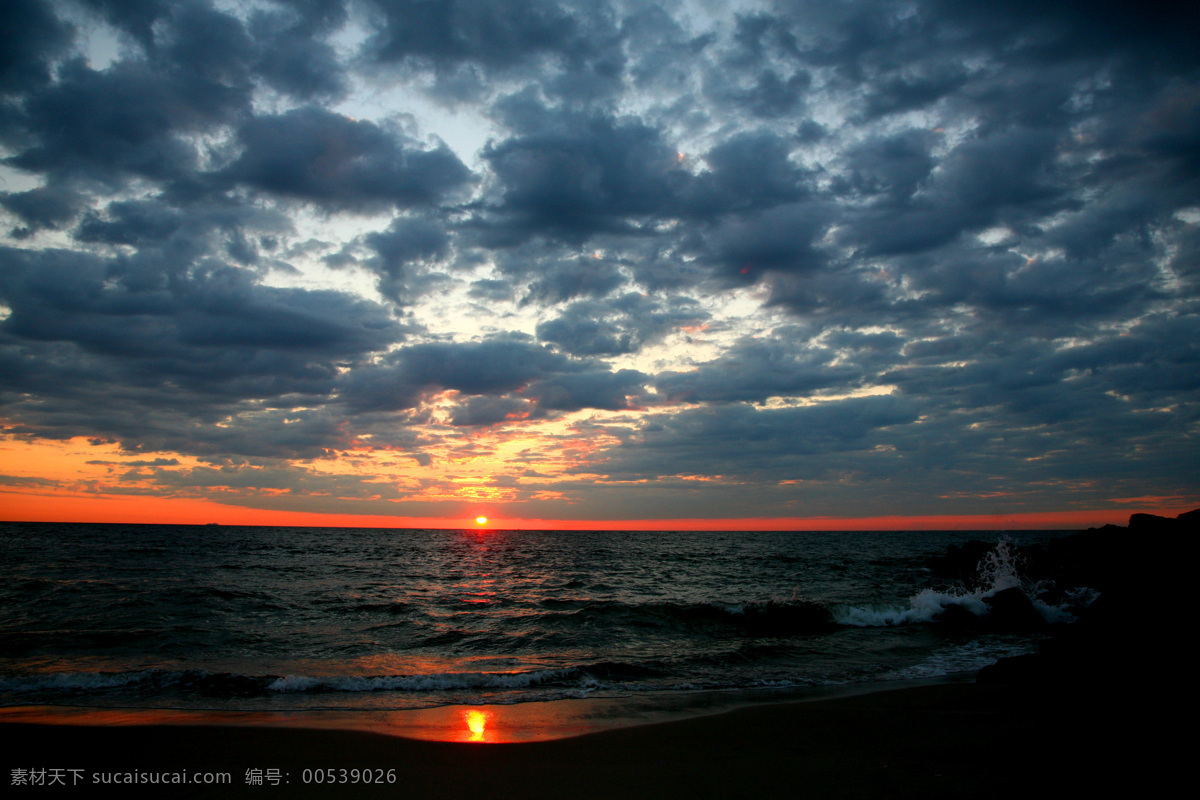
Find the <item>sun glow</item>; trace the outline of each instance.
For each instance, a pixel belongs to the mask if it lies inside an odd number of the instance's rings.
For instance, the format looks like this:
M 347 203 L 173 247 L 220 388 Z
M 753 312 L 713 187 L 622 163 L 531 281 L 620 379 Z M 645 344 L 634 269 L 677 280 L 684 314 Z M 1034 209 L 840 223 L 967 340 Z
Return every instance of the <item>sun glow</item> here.
M 488 518 L 484 516 L 480 516 L 475 519 L 476 523 L 480 525 L 484 525 L 488 522 Z

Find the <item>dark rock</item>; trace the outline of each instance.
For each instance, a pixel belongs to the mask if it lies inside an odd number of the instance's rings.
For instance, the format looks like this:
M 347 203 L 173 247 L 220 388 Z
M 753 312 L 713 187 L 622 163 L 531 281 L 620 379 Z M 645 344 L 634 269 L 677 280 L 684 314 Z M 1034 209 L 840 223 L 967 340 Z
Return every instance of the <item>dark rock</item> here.
M 1001 591 L 990 597 L 985 597 L 983 601 L 991 607 L 987 618 L 987 627 L 999 630 L 1028 630 L 1044 626 L 1046 621 L 1027 596 L 1019 589 L 1014 587 Z
M 929 566 L 936 574 L 968 583 L 977 579 L 980 562 L 996 548 L 994 543 L 976 540 L 971 540 L 960 546 L 950 545 L 944 555 L 930 559 Z
M 978 673 L 980 682 L 1019 682 L 1064 688 L 1076 686 L 1091 692 L 1131 681 L 1150 680 L 1163 665 L 1183 658 L 1181 640 L 1159 638 L 1153 623 L 1161 618 L 1165 609 L 1185 608 L 1190 602 L 1190 555 L 1185 555 L 1190 542 L 1180 536 L 1200 529 L 1200 508 L 1171 519 L 1148 514 L 1132 514 L 1128 528 L 1108 525 L 1056 540 L 1041 548 L 1023 548 L 1031 578 L 1054 581 L 1057 587 L 1088 587 L 1101 593 L 1096 600 L 1078 612 L 1078 622 L 1057 628 L 1055 635 L 1039 644 L 1039 654 L 1002 660 Z M 1022 626 L 1030 611 L 1037 613 L 1028 598 L 1006 597 L 1007 591 L 990 598 L 994 615 L 1000 607 L 1004 625 Z
M 1178 529 L 1178 520 L 1150 514 L 1136 513 L 1131 515 L 1128 528 L 1130 532 L 1144 533 L 1167 532 L 1172 532 Z
M 936 618 L 940 624 L 958 628 L 977 627 L 980 623 L 980 618 L 964 606 L 957 604 L 945 605 L 941 613 Z

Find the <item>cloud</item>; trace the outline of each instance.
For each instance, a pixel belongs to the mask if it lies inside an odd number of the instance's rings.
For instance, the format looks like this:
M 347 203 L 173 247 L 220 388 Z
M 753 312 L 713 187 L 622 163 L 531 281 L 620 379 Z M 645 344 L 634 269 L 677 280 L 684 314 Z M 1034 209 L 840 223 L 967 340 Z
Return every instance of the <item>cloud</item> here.
M 625 408 L 624 391 L 632 391 L 645 377 L 628 369 L 613 373 L 590 361 L 573 359 L 520 337 L 504 337 L 479 342 L 418 344 L 393 351 L 382 365 L 357 370 L 342 381 L 341 398 L 356 410 L 411 410 L 435 392 L 450 390 L 465 395 L 500 397 L 514 393 L 526 394 L 546 410 L 577 410 L 583 408 Z M 513 404 L 469 405 L 459 413 L 458 420 L 475 419 L 485 408 L 513 410 Z
M 227 180 L 278 195 L 310 202 L 331 210 L 356 210 L 382 206 L 408 207 L 433 204 L 468 186 L 471 172 L 444 144 L 426 148 L 398 131 L 390 131 L 370 122 L 356 120 L 315 107 L 303 107 L 278 115 L 257 117 L 243 124 L 237 133 L 243 152 L 221 175 Z
M 571 62 L 593 55 L 595 31 L 584 28 L 596 20 L 585 12 L 586 4 L 570 10 L 554 0 L 532 0 L 517 7 L 495 0 L 432 3 L 421 0 L 371 0 L 381 22 L 367 43 L 366 50 L 373 58 L 383 62 L 409 60 L 442 68 L 466 61 L 497 69 L 510 68 L 545 55 L 555 55 Z
M 688 188 L 689 211 L 699 216 L 766 208 L 798 202 L 811 193 L 810 175 L 790 158 L 795 142 L 767 131 L 759 130 L 737 134 L 715 146 L 703 156 L 708 169 Z
M 13 231 L 16 238 L 23 238 L 33 231 L 41 229 L 57 229 L 73 221 L 83 206 L 82 200 L 75 191 L 60 185 L 50 185 L 21 192 L 15 192 L 0 196 L 0 203 L 24 222 L 29 227 Z
M 199 152 L 186 134 L 204 131 L 233 120 L 249 101 L 247 86 L 230 86 L 203 78 L 166 73 L 144 62 L 122 62 L 104 71 L 93 70 L 79 60 L 63 65 L 58 82 L 26 100 L 26 123 L 33 143 L 5 161 L 28 172 L 44 172 L 58 179 L 73 178 L 99 181 L 118 186 L 128 177 L 138 176 L 158 180 L 172 180 L 198 168 Z
M 351 364 L 403 337 L 404 331 L 381 306 L 345 293 L 268 287 L 255 284 L 243 271 L 228 267 L 201 269 L 170 279 L 161 273 L 154 282 L 123 259 L 105 259 L 69 251 L 32 252 L 7 248 L 0 252 L 0 299 L 12 312 L 0 324 L 5 350 L 5 407 L 22 432 L 56 436 L 97 435 L 120 440 L 131 450 L 159 446 L 181 452 L 256 452 L 260 441 L 267 450 L 313 453 L 345 437 L 325 414 L 292 415 L 318 423 L 284 425 L 286 413 L 262 408 L 328 401 L 337 384 L 338 364 Z
M 676 151 L 665 142 L 660 131 L 635 119 L 549 110 L 527 95 L 511 98 L 503 108 L 506 122 L 517 134 L 487 147 L 483 154 L 496 177 L 497 195 L 488 205 L 488 214 L 480 220 L 495 245 L 515 245 L 536 234 L 576 244 L 599 232 L 632 232 L 645 220 L 666 214 L 676 202 L 672 184 L 679 174 Z
M 891 255 L 925 251 L 951 242 L 965 231 L 977 231 L 999 223 L 1019 225 L 1027 215 L 1047 215 L 1061 208 L 1055 201 L 1060 192 L 1049 179 L 1055 142 L 1052 136 L 1034 130 L 1011 130 L 982 139 L 966 142 L 953 149 L 940 163 L 937 175 L 929 177 L 921 195 L 897 204 L 883 205 L 864 213 L 859 223 L 848 228 L 846 238 L 874 255 Z M 892 158 L 890 166 L 904 168 Z
M 367 264 L 378 276 L 380 293 L 398 303 L 411 302 L 421 292 L 414 285 L 419 277 L 417 269 L 446 257 L 450 248 L 450 238 L 444 226 L 432 220 L 419 217 L 399 217 L 383 232 L 369 234 L 365 237 L 366 243 L 377 255 Z
M 453 410 L 450 422 L 453 426 L 470 427 L 483 427 L 497 425 L 505 422 L 525 420 L 544 415 L 539 408 L 528 400 L 511 396 L 495 397 L 477 395 L 469 398 Z
M 260 50 L 255 65 L 263 80 L 278 91 L 305 100 L 343 97 L 349 89 L 348 80 L 332 46 L 313 37 L 313 28 L 320 24 L 310 19 L 290 20 L 288 15 L 266 12 L 256 12 L 250 19 L 249 30 Z
M 5 5 L 5 24 L 0 32 L 0 95 L 35 88 L 49 80 L 51 60 L 62 51 L 69 42 L 73 32 L 69 25 L 57 18 L 51 9 L 36 0 L 16 0 Z
M 575 302 L 565 308 L 560 316 L 540 323 L 537 327 L 537 338 L 555 344 L 569 353 L 580 356 L 612 356 L 638 352 L 648 345 L 659 342 L 671 332 L 702 324 L 709 316 L 696 300 L 688 297 L 653 298 L 640 293 L 628 293 L 602 301 L 588 300 Z
M 647 376 L 639 371 L 624 369 L 613 372 L 606 369 L 592 369 L 586 371 L 557 375 L 534 382 L 525 392 L 542 408 L 559 411 L 578 411 L 584 409 L 623 410 L 633 407 L 629 397 L 640 394 L 641 388 L 646 382 Z
M 620 445 L 598 452 L 579 472 L 595 472 L 619 480 L 641 480 L 676 475 L 730 475 L 744 477 L 768 474 L 771 481 L 809 479 L 823 475 L 829 469 L 815 456 L 869 450 L 889 440 L 888 428 L 913 424 L 918 416 L 907 402 L 893 397 L 868 397 L 843 400 L 796 408 L 762 409 L 740 403 L 690 409 L 671 414 L 649 415 Z
M 761 402 L 773 397 L 803 397 L 835 387 L 845 390 L 856 388 L 864 376 L 862 371 L 849 364 L 835 364 L 839 354 L 829 347 L 816 346 L 807 347 L 778 339 L 767 341 L 749 338 L 730 347 L 719 359 L 699 365 L 694 371 L 683 372 L 669 371 L 657 375 L 654 380 L 658 391 L 671 400 L 691 403 L 704 402 Z

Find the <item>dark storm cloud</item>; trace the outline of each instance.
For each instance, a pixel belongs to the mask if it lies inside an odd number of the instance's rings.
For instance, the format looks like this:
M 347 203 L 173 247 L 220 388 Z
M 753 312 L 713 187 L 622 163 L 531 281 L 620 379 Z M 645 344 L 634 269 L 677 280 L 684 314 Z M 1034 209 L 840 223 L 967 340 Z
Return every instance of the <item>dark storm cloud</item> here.
M 623 370 L 593 369 L 562 374 L 536 381 L 524 392 L 536 401 L 540 408 L 559 411 L 576 411 L 588 408 L 617 411 L 632 408 L 636 402 L 630 400 L 641 393 L 641 387 L 646 383 L 648 376 L 636 370 Z
M 631 480 L 673 475 L 726 475 L 751 476 L 762 472 L 777 480 L 817 477 L 827 469 L 814 456 L 868 450 L 889 439 L 888 428 L 913 424 L 918 416 L 909 403 L 893 397 L 868 397 L 796 408 L 762 409 L 739 403 L 690 409 L 671 414 L 648 416 L 639 428 L 632 429 L 622 445 L 602 452 L 577 472 L 598 472 L 616 479 Z
M 699 365 L 694 371 L 660 373 L 654 378 L 657 390 L 671 400 L 691 403 L 708 402 L 761 402 L 773 397 L 789 397 L 806 396 L 831 387 L 852 389 L 864 374 L 863 370 L 848 364 L 834 364 L 839 354 L 830 348 L 818 345 L 805 347 L 779 339 L 768 341 L 752 339 L 742 341 L 730 348 L 717 360 Z
M 337 366 L 351 364 L 401 338 L 403 331 L 383 308 L 345 293 L 262 287 L 243 271 L 229 267 L 197 268 L 181 276 L 158 273 L 156 281 L 124 259 L 106 259 L 68 251 L 31 252 L 7 248 L 0 252 L 0 300 L 11 312 L 0 324 L 6 410 L 24 421 L 15 431 L 69 437 L 85 431 L 119 440 L 131 450 L 168 446 L 183 452 L 237 452 L 314 453 L 343 437 L 325 415 L 301 414 L 285 425 L 283 415 L 262 407 L 326 402 L 337 384 Z
M 286 14 L 259 12 L 250 17 L 249 30 L 259 50 L 255 66 L 264 80 L 278 91 L 306 100 L 323 97 L 341 97 L 348 91 L 348 85 L 334 48 L 327 43 L 313 37 L 313 29 L 319 22 L 315 23 L 309 18 L 295 19 Z
M 508 291 L 501 296 L 511 296 L 518 287 L 524 290 L 521 299 L 522 304 L 528 306 L 548 306 L 582 297 L 600 298 L 624 286 L 627 280 L 623 261 L 602 257 L 596 252 L 586 253 L 565 249 L 553 242 L 535 241 L 503 249 L 493 254 L 493 262 L 497 270 L 507 281 Z
M 471 283 L 470 296 L 475 299 L 491 302 L 507 301 L 513 299 L 514 293 L 514 288 L 511 282 L 505 280 L 489 279 L 481 279 Z
M 184 208 L 176 207 L 163 198 L 150 196 L 142 199 L 112 202 L 103 207 L 90 210 L 83 215 L 72 234 L 77 241 L 91 244 L 124 245 L 138 248 L 137 254 L 129 259 L 124 268 L 131 271 L 138 263 L 167 274 L 185 271 L 196 259 L 220 250 L 232 238 L 260 237 L 260 242 L 291 227 L 290 219 L 273 209 L 251 207 L 222 199 L 212 204 L 195 203 Z
M 68 44 L 72 33 L 68 25 L 59 20 L 51 10 L 37 0 L 5 0 L 2 9 L 4 24 L 0 28 L 0 95 L 33 88 L 47 81 L 50 76 L 50 60 Z
M 243 150 L 239 158 L 222 173 L 227 180 L 286 197 L 312 202 L 330 209 L 363 209 L 382 206 L 408 207 L 429 204 L 466 187 L 471 178 L 468 168 L 443 144 L 426 147 L 399 132 L 387 130 L 371 122 L 354 120 L 319 108 L 304 107 L 275 116 L 256 117 L 240 127 L 238 135 Z
M 548 108 L 531 95 L 523 94 L 504 100 L 503 119 L 516 135 L 489 146 L 484 153 L 497 180 L 487 215 L 481 219 L 491 245 L 510 246 L 536 235 L 577 245 L 601 234 L 638 234 L 654 221 L 684 218 L 710 219 L 724 215 L 770 209 L 804 199 L 810 192 L 811 176 L 789 158 L 796 142 L 766 131 L 741 132 L 704 153 L 704 171 L 694 175 L 682 165 L 680 155 L 663 131 L 634 119 Z M 765 223 L 778 227 L 778 220 Z
M 704 216 L 716 213 L 765 208 L 799 201 L 809 194 L 809 175 L 789 158 L 796 143 L 767 131 L 754 131 L 735 135 L 715 146 L 703 156 L 707 168 L 689 188 L 689 211 Z
M 264 490 L 286 491 L 311 497 L 327 497 L 365 499 L 398 499 L 406 494 L 393 482 L 376 480 L 358 475 L 331 475 L 289 466 L 232 464 L 218 467 L 195 467 L 184 470 L 167 470 L 133 471 L 124 477 L 130 483 L 147 481 L 156 486 L 206 494 L 212 489 L 250 496 Z
M 1158 294 L 1154 280 L 1157 270 L 1141 261 L 1071 260 L 1058 258 L 1030 259 L 1011 253 L 950 253 L 912 278 L 914 286 L 929 291 L 928 299 L 945 308 L 965 302 L 997 322 L 1060 330 L 1064 333 L 1083 324 L 1091 324 L 1124 311 L 1138 311 Z
M 568 301 L 577 297 L 601 297 L 624 285 L 625 278 L 616 265 L 608 261 L 588 256 L 583 256 L 573 259 L 538 263 L 536 276 L 529 285 L 529 292 L 524 301 L 545 305 Z
M 194 271 L 187 276 L 161 277 L 156 285 L 149 285 L 121 259 L 106 260 L 68 251 L 46 250 L 36 254 L 7 248 L 0 253 L 4 265 L 0 293 L 12 312 L 0 325 L 7 336 L 25 340 L 70 343 L 87 352 L 108 355 L 143 355 L 156 357 L 155 370 L 171 362 L 178 373 L 203 374 L 203 364 L 211 360 L 237 372 L 252 374 L 251 365 L 236 366 L 240 349 L 245 357 L 267 349 L 277 356 L 292 352 L 307 356 L 350 357 L 379 349 L 400 337 L 398 324 L 378 305 L 339 292 L 273 288 L 254 284 L 243 271 L 228 267 Z
M 937 176 L 918 176 L 922 168 L 920 156 L 906 152 L 902 146 L 883 156 L 877 171 L 858 169 L 853 174 L 865 188 L 873 185 L 879 193 L 911 192 L 907 197 L 882 203 L 869 210 L 846 232 L 846 239 L 860 245 L 871 255 L 890 255 L 926 251 L 951 242 L 966 230 L 980 230 L 997 223 L 1022 224 L 1033 215 L 1044 216 L 1063 207 L 1056 202 L 1064 190 L 1053 183 L 1050 176 L 1057 138 L 1047 133 L 1028 130 L 1014 130 L 959 145 L 940 163 Z M 920 197 L 912 197 L 911 191 L 919 181 L 924 183 Z
M 505 122 L 518 133 L 506 140 L 488 145 L 483 154 L 497 178 L 498 197 L 491 203 L 484 222 L 495 245 L 516 244 L 536 235 L 578 243 L 597 233 L 610 231 L 633 232 L 643 220 L 666 214 L 675 200 L 672 182 L 683 173 L 678 169 L 676 153 L 658 130 L 636 119 L 549 110 L 532 97 L 524 95 L 510 99 L 504 109 Z
M 1188 32 L 1200 22 L 1200 12 L 1193 6 L 1154 1 L 1136 8 L 1114 0 L 1073 0 L 1050 4 L 1026 0 L 982 7 L 963 0 L 936 0 L 929 4 L 930 10 L 944 15 L 949 22 L 965 25 L 978 39 L 1009 42 L 1016 40 L 1038 60 L 1083 59 L 1095 56 L 1097 52 L 1136 56 L 1150 60 L 1149 66 L 1187 67 L 1197 65 L 1200 61 Z
M 41 229 L 55 229 L 73 221 L 83 206 L 83 201 L 77 192 L 60 185 L 50 185 L 30 190 L 0 195 L 0 203 L 29 226 L 23 230 L 15 231 L 14 235 L 21 237 L 31 231 Z
M 480 395 L 469 397 L 466 402 L 454 408 L 450 421 L 452 425 L 464 427 L 484 427 L 496 425 L 508 421 L 530 419 L 539 414 L 539 408 L 526 399 L 513 397 L 492 397 Z
M 761 14 L 738 15 L 728 51 L 706 71 L 703 83 L 704 96 L 711 102 L 724 107 L 734 107 L 760 118 L 779 118 L 803 113 L 806 93 L 812 84 L 812 74 L 798 63 L 796 58 L 800 53 L 796 38 L 780 20 Z
M 612 356 L 637 352 L 647 345 L 660 341 L 671 332 L 703 323 L 709 316 L 693 298 L 675 297 L 662 300 L 637 293 L 628 293 L 621 296 L 602 301 L 588 300 L 576 302 L 565 308 L 560 316 L 541 323 L 537 326 L 537 338 L 555 344 L 567 352 L 581 356 Z
M 779 273 L 811 272 L 822 268 L 826 258 L 816 244 L 824 229 L 829 210 L 820 206 L 802 203 L 774 207 L 761 212 L 727 219 L 702 236 L 704 246 L 698 251 L 705 260 L 711 261 L 716 271 L 728 280 L 738 283 L 753 283 L 768 272 Z
M 515 4 L 494 0 L 430 2 L 426 0 L 370 0 L 369 4 L 380 16 L 383 24 L 376 29 L 365 49 L 371 56 L 383 62 L 408 60 L 440 67 L 471 61 L 491 68 L 506 68 L 549 54 L 571 61 L 580 61 L 597 52 L 596 31 L 585 28 L 595 22 L 595 14 L 587 14 L 588 4 L 580 3 L 574 9 L 554 0 L 536 0 Z
M 928 342 L 925 347 L 905 348 L 910 361 L 886 377 L 905 393 L 925 398 L 931 404 L 948 404 L 961 409 L 1005 408 L 1026 417 L 1019 425 L 1071 422 L 1072 427 L 1091 428 L 1099 418 L 1112 417 L 1106 425 L 1127 425 L 1116 420 L 1130 410 L 1161 402 L 1163 408 L 1183 402 L 1200 387 L 1200 379 L 1192 368 L 1200 357 L 1200 348 L 1191 337 L 1200 326 L 1194 315 L 1148 318 L 1124 332 L 1095 336 L 1089 342 L 1052 348 L 1038 341 L 1007 340 Z M 1130 421 L 1153 428 L 1173 422 L 1171 415 L 1130 415 Z
M 153 25 L 156 21 L 169 15 L 172 4 L 169 0 L 82 0 L 84 5 L 94 8 L 111 24 L 131 36 L 145 48 L 152 49 L 154 41 Z
M 418 286 L 420 277 L 417 271 L 420 267 L 444 258 L 449 253 L 450 239 L 445 228 L 434 221 L 418 217 L 402 217 L 395 219 L 386 231 L 370 234 L 366 238 L 366 244 L 376 253 L 376 257 L 368 262 L 368 266 L 378 275 L 378 287 L 382 295 L 398 303 L 411 302 L 420 292 Z
M 145 53 L 160 62 L 218 74 L 241 81 L 257 78 L 277 90 L 301 98 L 340 95 L 346 88 L 343 71 L 331 46 L 316 37 L 345 20 L 345 10 L 341 2 L 274 2 L 271 9 L 252 11 L 247 22 L 198 3 L 173 3 L 162 0 L 83 0 L 84 4 L 95 9 L 106 21 L 138 42 Z
M 532 397 L 544 410 L 577 410 L 581 408 L 626 408 L 625 395 L 633 391 L 646 376 L 625 369 L 614 373 L 594 362 L 574 359 L 517 336 L 470 343 L 420 343 L 392 352 L 379 367 L 361 368 L 346 376 L 342 383 L 342 398 L 351 407 L 361 411 L 412 409 L 433 393 L 452 390 L 464 395 L 501 397 L 515 392 Z M 495 414 L 495 411 L 485 411 L 485 405 L 468 406 L 458 413 L 460 421 Z M 495 404 L 486 406 L 488 410 L 502 407 Z
M 197 169 L 199 155 L 194 143 L 185 135 L 200 132 L 233 120 L 248 104 L 247 87 L 231 87 L 196 76 L 165 73 L 144 62 L 122 62 L 104 71 L 93 70 L 80 60 L 62 66 L 58 83 L 30 97 L 24 105 L 33 144 L 7 159 L 8 163 L 31 172 L 43 172 L 55 178 L 73 177 L 118 184 L 131 175 L 166 181 Z
M 940 138 L 930 131 L 910 129 L 898 133 L 872 137 L 848 150 L 846 157 L 846 173 L 838 182 L 846 191 L 872 199 L 874 203 L 901 204 L 909 200 L 930 174 L 937 163 L 931 151 Z

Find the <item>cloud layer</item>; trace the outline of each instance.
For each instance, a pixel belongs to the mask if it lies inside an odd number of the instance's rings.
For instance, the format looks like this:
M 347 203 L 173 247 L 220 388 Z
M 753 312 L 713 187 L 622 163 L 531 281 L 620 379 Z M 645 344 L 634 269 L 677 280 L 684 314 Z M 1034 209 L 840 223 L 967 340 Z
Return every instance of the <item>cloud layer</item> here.
M 1200 54 L 1192 41 L 1200 13 L 1168 4 L 809 0 L 690 3 L 454 0 L 264 0 L 248 3 L 12 0 L 0 41 L 0 426 L 12 444 L 86 440 L 124 454 L 85 484 L 31 465 L 6 469 L 8 485 L 211 498 L 262 508 L 436 516 L 491 502 L 494 516 L 557 519 L 1011 513 L 1109 507 L 1140 497 L 1199 500 Z

